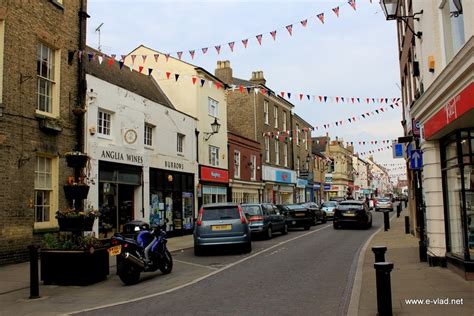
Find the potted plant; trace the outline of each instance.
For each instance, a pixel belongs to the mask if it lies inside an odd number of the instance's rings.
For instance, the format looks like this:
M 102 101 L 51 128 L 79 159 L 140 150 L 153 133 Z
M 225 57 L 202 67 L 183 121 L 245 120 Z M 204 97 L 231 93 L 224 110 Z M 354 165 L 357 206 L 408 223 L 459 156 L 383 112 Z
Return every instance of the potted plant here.
M 71 200 L 82 200 L 86 199 L 89 191 L 89 187 L 87 184 L 74 182 L 75 183 L 68 184 L 63 186 L 64 191 L 66 199 Z
M 79 151 L 69 151 L 71 152 L 66 152 L 64 155 L 66 159 L 68 166 L 72 168 L 76 168 L 80 169 L 85 168 L 89 160 L 89 158 L 86 154 Z
M 98 210 L 94 209 L 90 206 L 86 206 L 85 210 L 77 210 L 73 208 L 69 208 L 62 210 L 56 212 L 56 216 L 60 230 L 61 231 L 77 232 L 86 231 L 91 231 L 95 220 L 100 214 Z

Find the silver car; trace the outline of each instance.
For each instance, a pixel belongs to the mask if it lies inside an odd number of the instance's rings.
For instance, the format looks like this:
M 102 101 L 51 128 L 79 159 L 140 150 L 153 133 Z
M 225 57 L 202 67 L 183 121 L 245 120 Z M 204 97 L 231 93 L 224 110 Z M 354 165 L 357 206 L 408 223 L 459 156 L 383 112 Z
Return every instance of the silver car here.
M 331 218 L 331 220 L 334 216 L 334 212 L 338 205 L 338 202 L 334 201 L 330 201 L 322 203 L 321 208 L 321 210 L 325 212 L 326 214 L 326 218 Z
M 195 255 L 201 255 L 204 248 L 217 245 L 241 245 L 245 253 L 251 252 L 252 247 L 251 242 L 251 234 L 248 222 L 240 205 L 235 203 L 219 203 L 217 204 L 207 204 L 202 206 L 199 212 L 194 231 L 194 249 Z

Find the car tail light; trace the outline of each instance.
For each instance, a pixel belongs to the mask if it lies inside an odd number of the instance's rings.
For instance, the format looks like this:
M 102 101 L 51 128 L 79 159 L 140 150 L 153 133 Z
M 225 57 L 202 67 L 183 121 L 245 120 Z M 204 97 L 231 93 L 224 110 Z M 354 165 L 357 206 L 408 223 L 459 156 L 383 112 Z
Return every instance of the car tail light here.
M 263 216 L 252 216 L 248 219 L 250 222 L 255 221 L 263 221 Z
M 202 206 L 201 208 L 198 215 L 197 222 L 196 221 L 197 226 L 201 226 L 202 222 L 203 210 L 204 212 L 204 210 Z
M 239 205 L 238 208 L 241 222 L 242 224 L 246 224 L 248 223 L 243 211 L 241 207 Z
M 112 245 L 116 245 L 120 243 L 115 239 L 112 239 L 111 242 Z

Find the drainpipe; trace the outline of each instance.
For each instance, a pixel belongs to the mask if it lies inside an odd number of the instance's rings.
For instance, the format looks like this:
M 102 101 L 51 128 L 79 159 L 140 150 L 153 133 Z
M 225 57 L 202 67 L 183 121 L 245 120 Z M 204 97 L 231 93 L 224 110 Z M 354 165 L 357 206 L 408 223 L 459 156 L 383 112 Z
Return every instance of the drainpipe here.
M 79 23 L 79 51 L 84 52 L 86 44 L 86 30 L 87 18 L 91 17 L 87 13 L 87 0 L 80 0 Z M 78 86 L 78 95 L 77 97 L 79 110 L 85 110 L 85 99 L 86 90 L 85 71 L 85 67 L 83 62 L 84 55 L 82 58 L 78 58 L 78 77 L 79 81 Z M 84 150 L 84 139 L 85 135 L 84 130 L 84 111 L 78 111 L 76 115 L 77 116 L 76 139 L 76 150 L 83 152 Z M 76 173 L 80 171 L 77 169 Z

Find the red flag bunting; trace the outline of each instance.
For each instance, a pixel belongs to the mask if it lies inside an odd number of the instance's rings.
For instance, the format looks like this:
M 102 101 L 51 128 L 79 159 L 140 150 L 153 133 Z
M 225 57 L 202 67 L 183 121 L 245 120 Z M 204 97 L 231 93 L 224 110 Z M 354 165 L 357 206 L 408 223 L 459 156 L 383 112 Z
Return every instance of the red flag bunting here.
M 131 55 L 132 61 L 132 65 L 134 63 L 136 56 L 137 55 Z
M 177 52 L 177 57 L 178 55 L 179 60 L 181 60 L 183 52 L 181 51 L 179 52 Z
M 244 88 L 241 84 L 239 88 L 239 89 L 242 94 L 244 92 Z
M 275 30 L 271 32 L 270 33 L 274 41 L 276 40 L 276 30 Z
M 195 51 L 196 50 L 190 50 L 189 52 L 192 59 L 194 59 Z
M 293 25 L 289 25 L 287 26 L 286 27 L 286 28 L 288 31 L 291 37 L 292 35 L 292 29 Z
M 114 62 L 114 59 L 113 58 L 109 58 L 108 63 L 109 66 L 112 66 Z
M 280 92 L 281 97 L 284 97 L 285 92 L 281 91 L 283 92 Z
M 206 54 L 208 50 L 207 46 L 206 48 L 202 48 L 203 55 L 204 54 Z
M 303 94 L 299 94 L 300 100 L 302 100 L 303 96 Z
M 230 48 L 230 49 L 232 53 L 234 48 L 235 42 L 229 42 L 228 44 Z
M 248 43 L 248 39 L 244 39 L 243 41 L 242 39 L 242 42 L 244 46 L 244 48 L 247 48 Z
M 307 26 L 307 19 L 300 21 L 300 22 L 304 28 L 305 27 Z
M 167 63 L 170 56 L 170 54 L 168 53 L 169 54 L 165 54 L 166 59 Z
M 257 40 L 260 45 L 262 44 L 262 34 L 256 36 Z
M 339 7 L 336 7 L 332 9 L 334 13 L 335 13 L 338 18 L 339 16 Z
M 355 11 L 356 9 L 356 0 L 349 0 L 348 2 Z
M 220 54 L 220 51 L 221 47 L 222 46 L 219 45 L 215 46 L 215 48 L 218 54 Z
M 154 54 L 155 62 L 158 62 L 159 54 Z
M 324 24 L 324 13 L 321 13 L 317 15 L 317 16 L 322 23 Z
M 143 66 L 139 66 L 139 73 L 141 73 L 144 67 Z
M 192 81 L 194 85 L 195 84 L 197 79 L 196 77 L 192 77 Z
M 336 103 L 338 103 L 339 99 L 340 98 L 336 96 Z
M 171 74 L 170 72 L 166 72 L 167 79 L 169 79 Z
M 143 63 L 147 62 L 146 61 L 147 55 L 142 55 Z
M 221 83 L 217 82 L 215 84 L 217 89 L 220 89 L 221 87 Z

